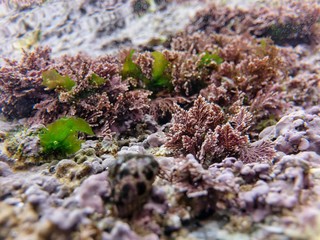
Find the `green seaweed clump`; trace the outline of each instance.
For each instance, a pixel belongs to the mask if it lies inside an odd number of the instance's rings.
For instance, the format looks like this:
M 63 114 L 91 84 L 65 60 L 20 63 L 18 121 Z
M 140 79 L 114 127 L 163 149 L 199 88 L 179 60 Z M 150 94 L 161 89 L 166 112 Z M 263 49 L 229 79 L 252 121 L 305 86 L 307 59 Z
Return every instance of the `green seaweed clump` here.
M 172 88 L 171 78 L 167 71 L 169 66 L 169 62 L 161 52 L 155 51 L 151 53 L 154 60 L 152 68 L 152 74 L 149 80 L 143 73 L 139 65 L 133 62 L 132 56 L 133 56 L 135 50 L 131 50 L 127 57 L 125 59 L 123 66 L 122 72 L 122 76 L 124 79 L 130 77 L 135 78 L 133 79 L 141 80 L 145 88 L 154 92 L 163 89 L 167 89 L 171 92 Z
M 171 80 L 169 75 L 166 71 L 169 65 L 169 62 L 161 52 L 156 51 L 151 53 L 154 59 L 154 61 L 152 69 L 152 80 L 148 83 L 147 88 L 152 90 L 156 90 L 158 87 L 163 88 L 172 89 L 172 85 Z
M 216 53 L 210 54 L 209 52 L 205 52 L 205 53 L 201 59 L 201 65 L 204 66 L 210 65 L 212 62 L 213 60 L 216 64 L 221 65 L 219 64 L 223 63 L 223 58 L 222 58 L 217 54 Z
M 106 83 L 106 79 L 103 78 L 94 73 L 93 73 L 90 79 L 90 83 L 93 85 L 98 86 L 100 86 Z
M 134 50 L 130 50 L 129 54 L 126 57 L 123 66 L 122 71 L 121 73 L 123 78 L 126 78 L 131 77 L 137 79 L 141 79 L 145 78 L 139 66 L 133 62 L 132 58 L 134 53 Z
M 47 88 L 51 90 L 56 88 L 58 87 L 63 88 L 69 91 L 75 86 L 75 82 L 68 76 L 63 76 L 58 73 L 55 69 L 51 69 L 43 72 L 42 75 L 43 80 L 42 85 L 46 86 Z
M 50 124 L 45 128 L 39 136 L 40 140 L 40 143 L 43 148 L 43 153 L 48 154 L 56 154 L 65 155 L 72 154 L 78 151 L 81 147 L 82 141 L 78 139 L 78 132 L 82 132 L 90 135 L 94 134 L 91 128 L 87 122 L 83 119 L 74 117 L 68 118 L 61 118 Z

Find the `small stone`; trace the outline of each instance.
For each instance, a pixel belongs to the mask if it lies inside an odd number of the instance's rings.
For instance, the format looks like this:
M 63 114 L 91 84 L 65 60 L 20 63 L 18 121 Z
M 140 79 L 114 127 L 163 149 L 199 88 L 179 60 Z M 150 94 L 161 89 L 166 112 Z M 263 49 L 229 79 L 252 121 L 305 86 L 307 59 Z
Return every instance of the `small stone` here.
M 55 224 L 59 229 L 67 231 L 67 230 L 71 230 L 72 228 L 78 224 L 80 224 L 82 219 L 83 219 L 83 214 L 81 210 L 75 210 L 71 211 L 63 208 L 56 208 L 58 209 L 51 210 L 48 214 L 47 218 Z
M 294 196 L 288 196 L 284 197 L 282 201 L 284 206 L 285 207 L 289 208 L 293 208 L 298 202 L 297 198 Z
M 272 180 L 272 176 L 271 176 L 267 174 L 259 174 L 259 179 L 266 181 L 268 181 Z
M 110 154 L 105 154 L 101 156 L 101 158 L 103 161 L 102 160 L 102 165 L 104 169 L 108 169 L 116 164 L 116 160 L 114 156 Z
M 157 133 L 159 132 L 151 134 L 147 137 L 147 139 L 146 140 L 150 147 L 159 147 L 164 144 L 165 137 L 163 133 Z
M 100 162 L 101 161 L 93 161 L 92 163 L 91 161 L 92 173 L 95 174 L 100 173 L 105 170 L 103 166 Z
M 249 191 L 249 192 L 240 193 L 239 195 L 241 199 L 242 199 L 247 203 L 253 203 L 255 198 L 255 196 L 253 192 Z
M 168 217 L 168 218 L 166 222 L 166 225 L 170 227 L 170 228 L 179 229 L 181 226 L 181 221 L 179 216 L 172 214 Z
M 270 165 L 266 163 L 258 163 L 260 164 L 256 164 L 253 166 L 253 170 L 257 173 L 261 173 L 269 171 L 270 167 Z
M 297 133 L 288 133 L 288 141 L 292 144 L 297 145 L 299 144 L 301 139 L 303 135 L 303 133 L 299 132 L 295 132 Z
M 267 183 L 261 180 L 260 179 L 257 183 L 257 185 L 251 190 L 256 194 L 254 195 L 260 196 L 268 193 L 269 191 L 269 187 Z
M 4 162 L 1 162 L 0 160 L 0 177 L 3 176 L 1 177 L 6 177 L 12 174 L 13 173 L 10 168 L 8 164 Z
M 312 114 L 316 115 L 320 113 L 320 106 L 314 106 L 312 107 L 306 111 L 310 114 Z
M 43 189 L 44 190 L 49 193 L 53 193 L 55 190 L 56 192 L 56 190 L 59 185 L 59 181 L 58 183 L 57 179 L 53 178 L 46 178 L 44 182 L 42 187 Z
M 241 170 L 243 166 L 243 162 L 241 161 L 236 161 L 234 164 L 235 169 L 238 171 L 240 171 Z
M 304 121 L 301 119 L 296 119 L 298 120 L 294 120 L 293 123 L 294 128 L 296 128 L 304 125 Z
M 275 126 L 270 126 L 268 127 L 267 127 L 263 130 L 262 131 L 259 135 L 259 139 L 273 139 L 275 136 Z
M 240 173 L 243 175 L 253 175 L 256 173 L 250 168 L 252 167 L 250 167 L 246 165 L 247 166 L 245 166 L 242 168 Z
M 312 168 L 311 170 L 310 168 L 310 173 L 313 174 L 314 178 L 319 179 L 320 179 L 320 168 Z
M 110 188 L 109 183 L 107 180 L 107 172 L 102 172 L 102 173 L 90 176 L 83 182 L 77 190 L 77 197 L 76 197 L 82 207 L 89 207 L 95 210 L 95 212 L 103 213 L 104 211 L 103 198 L 111 194 L 111 186 Z
M 227 182 L 233 179 L 234 179 L 234 174 L 232 172 L 228 171 L 225 171 L 227 172 L 223 172 L 219 177 L 218 175 L 217 180 L 220 182 Z
M 232 167 L 236 161 L 237 159 L 233 157 L 227 157 L 229 158 L 225 158 L 222 162 L 224 165 L 224 167 Z
M 266 198 L 266 203 L 269 205 L 275 206 L 279 204 L 282 200 L 282 196 L 279 193 L 275 192 L 269 192 Z
M 146 153 L 145 149 L 141 146 L 133 146 L 127 147 L 129 146 L 125 146 L 121 148 L 121 149 L 118 153 L 117 152 L 118 156 L 124 155 L 123 156 L 125 155 L 134 154 L 144 154 Z
M 304 151 L 308 149 L 310 146 L 310 144 L 308 140 L 304 138 L 301 138 L 300 143 L 298 147 L 298 148 L 300 151 Z

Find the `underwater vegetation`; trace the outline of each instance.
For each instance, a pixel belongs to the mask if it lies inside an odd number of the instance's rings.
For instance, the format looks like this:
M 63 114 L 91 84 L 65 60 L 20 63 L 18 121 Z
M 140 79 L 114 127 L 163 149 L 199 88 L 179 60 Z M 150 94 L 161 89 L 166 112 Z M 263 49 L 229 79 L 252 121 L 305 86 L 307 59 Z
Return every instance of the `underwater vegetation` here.
M 143 75 L 141 68 L 138 64 L 134 63 L 132 58 L 135 50 L 131 50 L 128 55 L 125 59 L 121 73 L 123 78 L 125 79 L 129 77 L 134 79 L 138 81 L 137 85 L 139 85 L 139 81 L 142 81 L 142 88 L 145 88 L 155 93 L 160 90 L 164 89 L 168 91 L 172 91 L 172 85 L 171 81 L 170 76 L 166 71 L 168 70 L 169 61 L 165 57 L 163 53 L 156 51 L 152 52 L 151 55 L 153 59 L 152 68 L 149 78 Z
M 213 32 L 231 35 L 248 34 L 258 38 L 265 37 L 269 37 L 278 45 L 290 45 L 294 46 L 304 43 L 314 45 L 319 43 L 319 22 L 320 8 L 316 1 L 292 1 L 288 0 L 280 4 L 274 2 L 272 7 L 263 4 L 258 7 L 254 5 L 250 9 L 236 8 L 232 9 L 226 6 L 222 6 L 214 4 L 204 10 L 198 12 L 194 19 L 187 28 L 186 32 L 191 33 L 202 31 L 208 34 Z
M 52 70 L 44 71 L 42 74 L 43 81 L 42 84 L 51 90 L 57 88 L 57 87 L 61 87 L 69 91 L 75 86 L 75 82 L 67 76 L 62 76 L 54 69 L 50 69 Z
M 156 122 L 160 124 L 171 122 L 172 126 L 167 134 L 168 140 L 166 146 L 183 154 L 191 153 L 206 166 L 213 162 L 221 161 L 226 156 L 242 156 L 250 162 L 255 160 L 243 156 L 244 151 L 249 154 L 250 142 L 257 140 L 258 131 L 279 119 L 281 115 L 292 103 L 288 102 L 293 92 L 306 91 L 316 91 L 317 75 L 311 73 L 308 83 L 300 80 L 298 62 L 289 61 L 295 56 L 290 50 L 279 48 L 271 40 L 265 39 L 258 40 L 244 36 L 230 36 L 218 34 L 195 33 L 191 35 L 182 33 L 171 40 L 171 50 L 136 53 L 132 50 L 128 52 L 121 52 L 117 55 L 100 57 L 95 59 L 82 54 L 51 59 L 49 48 L 38 48 L 32 53 L 25 52 L 21 62 L 11 61 L 0 70 L 1 81 L 0 90 L 3 97 L 0 102 L 3 114 L 9 119 L 28 117 L 28 123 L 50 124 L 60 118 L 74 116 L 84 119 L 92 128 L 98 137 L 107 138 L 119 138 L 136 134 L 136 127 L 145 126 L 138 131 L 154 131 Z M 146 115 L 151 116 L 155 122 L 151 124 L 146 119 Z M 272 156 L 272 151 L 267 150 L 264 156 Z M 294 96 L 296 102 L 304 95 Z M 319 100 L 315 95 L 313 102 L 318 104 Z M 195 105 L 199 113 L 192 113 Z M 200 127 L 194 129 L 196 122 Z M 196 120 L 192 116 L 201 118 Z M 233 143 L 228 146 L 232 138 Z
M 191 154 L 196 157 L 203 166 L 207 167 L 216 162 L 220 162 L 226 157 L 236 157 L 245 162 L 269 160 L 274 156 L 274 151 L 271 142 L 259 143 L 259 146 L 263 145 L 264 150 L 262 152 L 257 146 L 255 150 L 249 147 L 249 139 L 247 135 L 252 119 L 252 115 L 244 108 L 237 109 L 233 116 L 229 118 L 217 104 L 206 102 L 203 97 L 198 97 L 191 108 L 187 112 L 179 107 L 174 115 L 172 125 L 167 134 L 168 139 L 164 145 L 178 153 L 183 153 L 183 155 Z M 250 158 L 250 151 L 256 151 L 255 159 Z
M 43 153 L 48 154 L 57 154 L 66 155 L 74 153 L 80 150 L 82 141 L 78 139 L 78 133 L 80 132 L 85 133 L 89 135 L 93 135 L 94 134 L 91 128 L 88 123 L 84 120 L 80 118 L 61 118 L 46 126 L 46 128 L 42 130 L 42 132 L 39 136 L 40 140 L 40 144 L 43 149 Z
M 27 232 L 28 239 L 178 239 L 188 239 L 188 232 L 195 231 L 212 220 L 218 225 L 212 232 L 229 230 L 257 240 L 265 231 L 277 239 L 291 238 L 295 233 L 287 232 L 287 226 L 305 226 L 305 218 L 311 223 L 319 213 L 320 144 L 320 80 L 319 59 L 313 52 L 319 45 L 320 27 L 320 8 L 318 3 L 286 0 L 287 6 L 267 3 L 245 9 L 212 4 L 197 13 L 188 26 L 158 45 L 136 46 L 107 55 L 92 57 L 82 53 L 52 58 L 51 48 L 42 46 L 24 52 L 20 61 L 7 59 L 0 71 L 0 100 L 1 116 L 13 126 L 9 132 L 0 129 L 5 154 L 0 154 L 0 197 L 0 239 L 17 232 Z M 161 6 L 160 11 L 167 11 L 166 5 L 173 1 L 132 1 L 128 2 L 140 19 L 155 6 Z M 119 1 L 83 1 L 79 13 L 83 14 L 87 3 L 91 12 L 98 7 L 109 6 Z M 282 222 L 285 230 L 276 228 Z M 293 239 L 305 239 L 301 236 Z

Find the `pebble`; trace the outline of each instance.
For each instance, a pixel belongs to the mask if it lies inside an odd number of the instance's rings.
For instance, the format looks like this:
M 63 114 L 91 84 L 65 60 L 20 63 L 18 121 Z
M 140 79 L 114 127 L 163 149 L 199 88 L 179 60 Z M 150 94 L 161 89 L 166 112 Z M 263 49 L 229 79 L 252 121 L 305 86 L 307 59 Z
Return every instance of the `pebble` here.
M 234 174 L 230 171 L 224 171 L 221 175 L 216 178 L 218 180 L 216 181 L 222 182 L 226 182 L 231 180 L 234 179 Z
M 13 173 L 11 169 L 10 170 L 10 166 L 7 163 L 0 161 L 0 177 L 6 177 L 12 174 Z
M 258 163 L 257 165 L 256 163 L 253 167 L 253 170 L 257 173 L 263 173 L 269 171 L 270 167 L 270 165 L 266 163 Z
M 304 138 L 301 138 L 298 148 L 300 151 L 306 151 L 310 146 L 310 144 L 308 140 Z
M 75 199 L 80 202 L 79 203 L 81 207 L 88 207 L 92 208 L 95 212 L 102 213 L 105 211 L 103 199 L 107 197 L 111 192 L 111 188 L 107 180 L 107 173 L 106 171 L 89 177 L 76 189 L 76 194 Z
M 279 204 L 279 202 L 280 204 L 282 200 L 282 196 L 279 193 L 275 192 L 269 192 L 265 200 L 268 205 L 275 206 Z

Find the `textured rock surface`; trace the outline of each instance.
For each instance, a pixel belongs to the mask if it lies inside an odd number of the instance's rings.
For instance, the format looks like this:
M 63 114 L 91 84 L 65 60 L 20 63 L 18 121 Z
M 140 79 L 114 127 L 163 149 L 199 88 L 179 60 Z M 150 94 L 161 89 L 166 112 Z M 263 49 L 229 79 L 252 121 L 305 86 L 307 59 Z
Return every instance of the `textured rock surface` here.
M 44 1 L 40 6 L 34 5 L 24 10 L 19 11 L 19 8 L 7 8 L 4 3 L 0 3 L 0 55 L 7 57 L 19 56 L 22 49 L 26 49 L 31 48 L 36 45 L 49 45 L 53 50 L 53 55 L 71 54 L 74 55 L 80 52 L 84 52 L 92 56 L 97 56 L 119 50 L 119 48 L 136 48 L 139 46 L 165 41 L 168 36 L 172 35 L 184 27 L 197 10 L 203 6 L 200 2 L 188 1 L 184 4 L 179 4 L 178 9 L 174 4 L 168 5 L 165 9 L 161 9 L 161 5 L 156 5 L 141 16 L 135 13 L 131 1 L 110 0 L 104 1 L 95 1 L 79 0 L 70 2 L 57 0 Z M 1 12 L 7 13 L 1 15 Z

